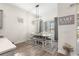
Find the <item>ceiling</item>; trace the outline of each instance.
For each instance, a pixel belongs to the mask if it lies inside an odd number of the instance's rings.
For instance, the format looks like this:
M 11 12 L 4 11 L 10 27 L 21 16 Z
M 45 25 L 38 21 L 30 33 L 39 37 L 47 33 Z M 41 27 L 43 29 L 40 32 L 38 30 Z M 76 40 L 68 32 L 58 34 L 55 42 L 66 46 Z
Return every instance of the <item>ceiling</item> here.
M 39 8 L 38 6 L 39 10 L 40 11 L 37 11 L 39 13 L 39 17 L 40 16 L 44 18 L 52 18 L 56 16 L 57 14 L 57 3 L 39 3 Z M 34 3 L 16 3 L 12 4 L 27 11 L 35 15 L 36 15 L 36 11 L 36 7 L 34 7 L 38 4 Z

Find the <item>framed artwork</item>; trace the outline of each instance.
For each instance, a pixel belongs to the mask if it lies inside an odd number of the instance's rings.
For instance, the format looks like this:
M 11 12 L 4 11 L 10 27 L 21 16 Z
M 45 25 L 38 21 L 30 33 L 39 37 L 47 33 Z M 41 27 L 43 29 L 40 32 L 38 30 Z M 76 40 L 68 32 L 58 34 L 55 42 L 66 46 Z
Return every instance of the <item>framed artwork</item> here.
M 67 16 L 59 17 L 59 25 L 69 25 L 74 24 L 74 22 L 75 16 L 73 15 L 69 15 Z
M 3 10 L 0 10 L 0 29 L 2 29 L 3 25 Z

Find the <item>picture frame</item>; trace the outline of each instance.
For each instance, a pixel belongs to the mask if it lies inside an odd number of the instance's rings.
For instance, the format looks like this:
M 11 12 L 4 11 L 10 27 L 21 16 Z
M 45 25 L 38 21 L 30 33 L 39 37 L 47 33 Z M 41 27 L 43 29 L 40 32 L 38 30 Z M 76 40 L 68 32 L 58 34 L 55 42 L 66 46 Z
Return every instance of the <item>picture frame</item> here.
M 67 16 L 59 17 L 59 25 L 69 25 L 74 24 L 74 22 L 75 16 L 73 15 L 69 15 Z

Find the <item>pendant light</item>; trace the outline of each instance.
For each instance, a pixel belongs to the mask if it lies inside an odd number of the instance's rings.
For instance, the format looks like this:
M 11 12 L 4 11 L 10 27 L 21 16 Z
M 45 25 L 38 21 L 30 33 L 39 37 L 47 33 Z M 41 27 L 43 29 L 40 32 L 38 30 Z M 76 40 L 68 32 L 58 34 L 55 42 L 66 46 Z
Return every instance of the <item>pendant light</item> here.
M 39 34 L 42 30 L 41 29 L 41 21 L 39 17 L 39 4 L 38 4 L 34 7 L 36 7 L 36 18 L 38 22 L 38 26 L 37 24 L 38 28 L 38 32 Z
M 36 18 L 39 19 L 39 4 L 38 4 L 34 7 L 36 7 Z

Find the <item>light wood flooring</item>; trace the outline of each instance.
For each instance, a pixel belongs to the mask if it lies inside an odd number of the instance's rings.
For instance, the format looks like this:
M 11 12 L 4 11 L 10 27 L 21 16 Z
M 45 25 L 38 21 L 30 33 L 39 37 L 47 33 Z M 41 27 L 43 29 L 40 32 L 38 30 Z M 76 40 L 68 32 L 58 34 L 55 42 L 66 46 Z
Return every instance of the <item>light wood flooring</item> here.
M 51 52 L 51 53 L 42 49 L 43 48 L 38 48 L 32 45 L 33 44 L 27 44 L 26 42 L 22 42 L 24 43 L 16 44 L 17 47 L 15 51 L 15 56 L 55 56 L 56 54 L 56 52 Z

